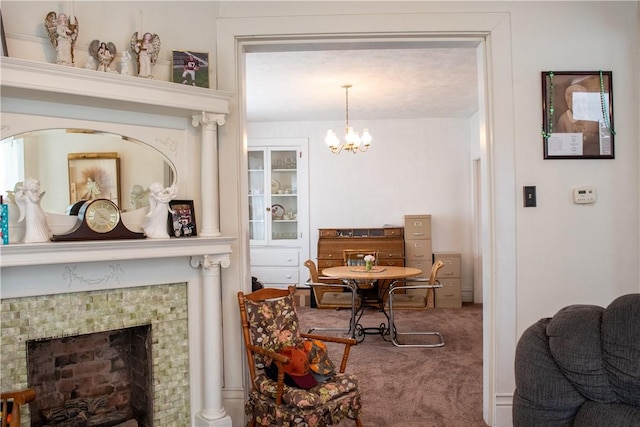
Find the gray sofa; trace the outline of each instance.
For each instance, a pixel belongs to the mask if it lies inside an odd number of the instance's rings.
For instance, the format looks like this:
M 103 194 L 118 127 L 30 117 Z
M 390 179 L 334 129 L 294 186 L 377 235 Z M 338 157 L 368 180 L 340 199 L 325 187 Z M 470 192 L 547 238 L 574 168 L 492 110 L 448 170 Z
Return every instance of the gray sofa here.
M 563 308 L 554 317 L 542 319 L 527 329 L 518 341 L 515 358 L 515 372 L 516 388 L 513 400 L 513 423 L 515 427 L 597 426 L 640 427 L 640 294 L 629 294 L 617 298 L 607 308 L 591 305 L 574 305 Z

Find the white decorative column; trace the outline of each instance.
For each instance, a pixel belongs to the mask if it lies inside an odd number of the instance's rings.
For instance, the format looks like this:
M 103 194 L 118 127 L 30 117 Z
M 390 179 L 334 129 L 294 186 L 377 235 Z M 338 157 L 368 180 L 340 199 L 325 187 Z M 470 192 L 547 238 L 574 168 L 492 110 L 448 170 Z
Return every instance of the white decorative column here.
M 201 237 L 215 237 L 220 236 L 219 199 L 219 174 L 217 142 L 217 126 L 222 126 L 225 122 L 225 115 L 203 112 L 201 114 L 192 116 L 192 125 L 195 127 L 202 125 L 201 146 L 201 190 L 202 218 L 198 233 Z
M 203 410 L 195 416 L 196 426 L 232 426 L 231 418 L 226 412 L 222 404 L 223 368 L 221 292 L 220 267 L 227 268 L 230 264 L 230 259 L 228 255 L 212 255 L 196 256 L 191 258 L 191 266 L 195 268 L 202 267 L 202 298 L 203 361 Z

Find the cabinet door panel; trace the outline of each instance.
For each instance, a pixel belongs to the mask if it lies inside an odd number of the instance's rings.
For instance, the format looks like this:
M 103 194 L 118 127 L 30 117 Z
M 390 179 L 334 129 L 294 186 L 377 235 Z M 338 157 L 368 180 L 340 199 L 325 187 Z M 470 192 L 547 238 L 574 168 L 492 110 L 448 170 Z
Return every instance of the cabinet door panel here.
M 299 257 L 299 251 L 294 251 L 272 250 L 267 251 L 261 250 L 251 251 L 251 264 L 255 266 L 300 266 Z
M 296 268 L 284 268 L 262 267 L 252 267 L 251 274 L 256 277 L 264 284 L 282 284 L 295 285 L 300 283 L 299 278 L 299 270 Z

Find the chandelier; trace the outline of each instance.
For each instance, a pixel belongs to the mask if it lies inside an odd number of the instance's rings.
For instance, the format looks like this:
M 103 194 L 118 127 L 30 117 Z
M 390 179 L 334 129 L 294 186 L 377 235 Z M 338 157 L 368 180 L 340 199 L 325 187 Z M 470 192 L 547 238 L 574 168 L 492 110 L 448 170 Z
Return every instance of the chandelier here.
M 344 143 L 341 143 L 336 134 L 333 130 L 328 130 L 325 139 L 325 141 L 332 153 L 339 154 L 342 150 L 349 151 L 355 154 L 359 151 L 366 152 L 372 142 L 372 137 L 367 128 L 363 129 L 361 137 L 349 124 L 348 90 L 353 86 L 350 84 L 346 84 L 341 86 L 346 91 L 346 125 Z

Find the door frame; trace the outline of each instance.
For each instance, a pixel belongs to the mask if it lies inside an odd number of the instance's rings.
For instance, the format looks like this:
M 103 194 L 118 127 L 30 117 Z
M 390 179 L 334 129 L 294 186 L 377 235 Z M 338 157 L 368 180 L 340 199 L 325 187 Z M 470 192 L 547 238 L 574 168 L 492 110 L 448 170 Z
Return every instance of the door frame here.
M 483 79 L 485 90 L 486 143 L 481 148 L 484 169 L 483 186 L 486 190 L 482 196 L 483 309 L 483 411 L 485 421 L 491 425 L 509 425 L 511 421 L 511 403 L 515 381 L 512 370 L 497 369 L 501 366 L 512 366 L 516 343 L 515 192 L 514 126 L 510 23 L 508 13 L 444 13 L 422 14 L 398 15 L 390 21 L 386 16 L 362 14 L 360 19 L 332 16 L 308 16 L 218 19 L 217 43 L 218 89 L 237 93 L 236 99 L 230 104 L 231 111 L 226 124 L 219 133 L 221 174 L 230 160 L 237 167 L 232 187 L 235 194 L 221 187 L 221 209 L 230 204 L 238 214 L 233 218 L 221 218 L 221 228 L 236 229 L 240 235 L 245 235 L 248 221 L 243 199 L 237 196 L 247 189 L 246 158 L 244 55 L 248 47 L 255 45 L 282 45 L 288 43 L 320 43 L 328 41 L 360 39 L 374 41 L 383 39 L 404 40 L 428 39 L 435 37 L 481 37 L 486 42 Z M 240 263 L 239 284 L 244 283 L 248 272 L 248 241 L 239 238 L 236 262 Z M 332 34 L 313 32 L 312 28 L 332 29 Z

